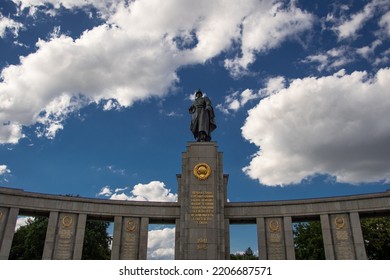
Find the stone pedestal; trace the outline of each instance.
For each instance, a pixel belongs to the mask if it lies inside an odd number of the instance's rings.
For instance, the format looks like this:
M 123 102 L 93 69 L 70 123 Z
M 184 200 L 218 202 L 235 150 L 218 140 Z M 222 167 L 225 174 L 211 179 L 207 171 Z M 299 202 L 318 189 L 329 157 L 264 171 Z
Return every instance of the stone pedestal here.
M 179 187 L 180 219 L 179 226 L 176 227 L 176 259 L 211 259 L 215 260 L 227 258 L 225 252 L 229 242 L 228 237 L 228 228 L 225 228 L 224 213 L 224 206 L 227 200 L 226 194 L 227 176 L 223 174 L 222 153 L 218 152 L 216 143 L 212 142 L 192 142 L 187 145 L 187 150 L 182 156 L 182 174 L 177 175 Z

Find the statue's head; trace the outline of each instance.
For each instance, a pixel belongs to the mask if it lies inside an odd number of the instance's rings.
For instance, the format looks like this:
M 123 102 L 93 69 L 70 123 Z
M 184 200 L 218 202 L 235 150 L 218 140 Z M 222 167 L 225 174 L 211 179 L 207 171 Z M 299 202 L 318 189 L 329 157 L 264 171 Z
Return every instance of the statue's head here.
M 203 96 L 203 94 L 201 90 L 199 89 L 198 89 L 195 94 L 195 99 L 199 99 L 198 98 Z

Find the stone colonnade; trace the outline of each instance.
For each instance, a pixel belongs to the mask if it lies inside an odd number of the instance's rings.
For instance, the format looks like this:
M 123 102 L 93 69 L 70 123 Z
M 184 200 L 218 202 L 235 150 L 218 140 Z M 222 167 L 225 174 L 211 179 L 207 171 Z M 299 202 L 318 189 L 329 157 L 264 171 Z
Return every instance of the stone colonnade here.
M 103 220 L 114 221 L 114 229 L 111 259 L 146 259 L 147 252 L 148 227 L 150 222 L 154 223 L 159 222 L 176 224 L 176 228 L 180 228 L 180 205 L 176 203 L 155 203 L 111 201 L 94 199 L 76 198 L 61 196 L 36 194 L 13 189 L 0 188 L 0 259 L 8 259 L 18 215 L 43 215 L 49 218 L 43 254 L 43 259 L 81 259 L 85 227 L 87 218 L 98 218 Z M 295 259 L 294 246 L 292 231 L 292 223 L 307 218 L 319 218 L 321 225 L 326 259 L 366 259 L 366 255 L 360 223 L 360 216 L 375 215 L 379 213 L 388 214 L 390 210 L 390 191 L 382 193 L 308 200 L 246 203 L 225 203 L 225 239 L 226 247 L 225 258 L 229 257 L 229 224 L 242 223 L 256 223 L 260 259 Z M 176 232 L 176 257 L 179 249 L 180 232 Z M 50 204 L 59 206 L 51 209 Z
M 78 260 L 82 259 L 82 250 L 87 219 L 114 222 L 113 240 L 112 244 L 111 259 L 118 260 L 147 259 L 148 226 L 150 221 L 154 223 L 174 223 L 175 219 L 179 217 L 177 203 L 156 203 L 110 201 L 97 199 L 89 199 L 64 196 L 29 193 L 18 189 L 0 188 L 0 260 L 8 259 L 15 230 L 16 223 L 18 216 L 48 216 L 48 222 L 42 259 Z
M 227 202 L 227 191 L 228 175 L 223 173 L 223 154 L 218 151 L 216 142 L 190 142 L 182 156 L 182 174 L 177 174 L 179 198 L 177 202 L 152 202 L 120 201 L 31 193 L 18 189 L 0 188 L 0 259 L 8 259 L 11 247 L 18 215 L 35 216 L 45 216 L 49 218 L 42 259 L 81 259 L 86 223 L 88 219 L 96 219 L 114 222 L 114 227 L 111 259 L 147 259 L 148 227 L 150 223 L 176 224 L 175 243 L 175 259 L 230 259 L 229 225 L 237 223 L 249 223 L 257 225 L 259 259 L 295 259 L 292 222 L 314 219 L 320 220 L 326 259 L 366 259 L 366 255 L 360 221 L 360 217 L 374 215 L 390 215 L 390 192 L 327 198 L 284 201 L 231 203 Z
M 324 244 L 325 257 L 330 260 L 339 259 L 367 259 L 363 239 L 359 216 L 358 212 L 349 212 L 351 213 L 333 214 L 321 214 L 320 217 L 322 233 Z M 266 260 L 295 260 L 295 253 L 292 229 L 292 216 L 281 217 L 257 218 L 256 221 L 258 234 L 259 258 Z

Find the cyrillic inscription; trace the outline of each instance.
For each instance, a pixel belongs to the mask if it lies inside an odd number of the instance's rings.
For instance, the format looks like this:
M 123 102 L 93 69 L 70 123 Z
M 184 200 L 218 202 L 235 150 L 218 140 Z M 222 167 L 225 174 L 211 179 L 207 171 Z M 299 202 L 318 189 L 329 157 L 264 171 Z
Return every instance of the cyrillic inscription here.
M 214 216 L 214 193 L 210 191 L 192 191 L 191 196 L 191 218 L 198 224 L 207 224 Z
M 59 233 L 59 239 L 57 245 L 57 259 L 60 259 L 67 260 L 71 259 L 71 249 L 72 241 L 71 243 L 72 232 L 71 230 L 62 229 Z

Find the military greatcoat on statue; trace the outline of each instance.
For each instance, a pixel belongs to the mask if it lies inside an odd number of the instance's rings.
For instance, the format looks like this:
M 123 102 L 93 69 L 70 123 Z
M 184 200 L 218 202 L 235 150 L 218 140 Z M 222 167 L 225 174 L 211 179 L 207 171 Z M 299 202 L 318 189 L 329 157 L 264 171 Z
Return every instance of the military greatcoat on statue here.
M 195 99 L 192 105 L 190 106 L 189 111 L 191 115 L 191 122 L 190 129 L 193 134 L 195 139 L 199 142 L 205 142 L 211 141 L 211 132 L 216 129 L 215 117 L 213 108 L 210 100 L 208 97 L 204 97 L 202 91 L 198 90 L 195 95 Z

